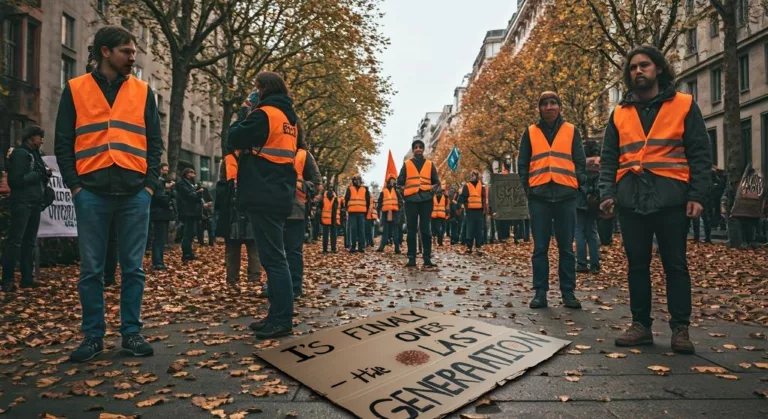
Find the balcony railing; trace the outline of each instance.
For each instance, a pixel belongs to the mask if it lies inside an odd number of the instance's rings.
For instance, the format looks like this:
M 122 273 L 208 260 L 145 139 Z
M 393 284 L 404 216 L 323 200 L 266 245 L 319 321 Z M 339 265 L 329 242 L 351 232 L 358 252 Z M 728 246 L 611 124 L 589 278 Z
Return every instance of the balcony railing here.
M 3 104 L 3 108 L 9 113 L 16 114 L 25 115 L 31 119 L 35 120 L 39 120 L 39 97 L 40 93 L 39 89 L 34 87 L 23 81 L 13 78 L 5 76 L 0 76 L 0 85 L 8 92 L 8 96 L 0 96 L 0 100 Z

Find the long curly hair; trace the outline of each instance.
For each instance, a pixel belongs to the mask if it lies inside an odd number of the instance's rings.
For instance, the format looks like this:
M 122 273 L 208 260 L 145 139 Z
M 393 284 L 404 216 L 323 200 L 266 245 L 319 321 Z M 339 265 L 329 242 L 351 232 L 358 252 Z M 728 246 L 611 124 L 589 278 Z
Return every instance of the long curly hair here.
M 630 64 L 635 55 L 642 54 L 648 56 L 655 65 L 663 71 L 657 77 L 660 89 L 675 83 L 675 72 L 664 55 L 659 49 L 652 45 L 645 44 L 635 48 L 629 52 L 623 66 L 623 82 L 628 90 L 632 90 L 632 80 L 630 70 Z

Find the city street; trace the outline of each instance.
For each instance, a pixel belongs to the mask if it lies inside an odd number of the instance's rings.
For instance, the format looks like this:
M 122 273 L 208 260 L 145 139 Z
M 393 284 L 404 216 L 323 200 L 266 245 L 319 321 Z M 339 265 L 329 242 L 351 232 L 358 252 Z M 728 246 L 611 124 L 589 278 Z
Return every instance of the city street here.
M 692 340 L 696 345 L 696 356 L 674 355 L 670 350 L 661 263 L 654 260 L 656 346 L 633 349 L 613 347 L 613 338 L 630 322 L 625 277 L 625 258 L 617 235 L 612 246 L 603 248 L 603 273 L 580 276 L 577 294 L 584 304 L 583 311 L 562 308 L 557 291 L 550 291 L 548 309 L 530 310 L 530 243 L 487 245 L 485 257 L 463 255 L 463 247 L 436 247 L 437 270 L 405 269 L 403 256 L 384 253 L 318 255 L 319 243 L 305 246 L 306 296 L 297 302 L 294 333 L 301 336 L 367 316 L 409 307 L 419 307 L 573 341 L 550 360 L 456 412 L 450 417 L 587 417 L 591 418 L 720 417 L 757 417 L 768 414 L 768 310 L 768 250 L 730 250 L 721 245 L 689 244 L 689 257 L 695 286 Z M 289 342 L 292 338 L 258 342 L 246 325 L 266 314 L 267 301 L 256 297 L 261 286 L 243 282 L 240 294 L 230 291 L 224 282 L 223 245 L 199 248 L 200 260 L 181 266 L 178 248 L 168 254 L 169 272 L 148 275 L 143 310 L 144 334 L 155 346 L 155 357 L 134 359 L 119 352 L 117 292 L 107 293 L 108 349 L 93 361 L 82 365 L 67 362 L 67 355 L 80 341 L 76 267 L 50 268 L 42 270 L 43 289 L 3 296 L 0 321 L 0 413 L 13 418 L 53 417 L 92 418 L 108 413 L 146 418 L 265 417 L 343 418 L 352 415 L 261 361 L 254 354 L 260 349 Z M 553 276 L 552 289 L 557 290 L 557 279 Z

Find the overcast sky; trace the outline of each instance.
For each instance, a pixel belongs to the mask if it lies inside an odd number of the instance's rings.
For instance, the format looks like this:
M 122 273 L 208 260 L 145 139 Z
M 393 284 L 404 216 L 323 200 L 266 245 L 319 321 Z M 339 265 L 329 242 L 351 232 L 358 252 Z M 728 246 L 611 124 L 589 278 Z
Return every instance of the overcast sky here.
M 516 0 L 477 0 L 466 2 L 439 0 L 384 0 L 382 10 L 386 15 L 383 20 L 383 31 L 392 43 L 382 57 L 384 74 L 390 77 L 397 94 L 391 98 L 392 115 L 387 119 L 379 155 L 373 158 L 373 166 L 363 175 L 366 183 L 375 182 L 382 184 L 386 168 L 388 152 L 391 148 L 399 172 L 404 156 L 408 150 L 419 123 L 426 112 L 441 112 L 443 106 L 452 103 L 454 88 L 460 85 L 464 75 L 471 72 L 473 62 L 479 52 L 486 32 L 495 29 L 504 29 L 516 8 Z

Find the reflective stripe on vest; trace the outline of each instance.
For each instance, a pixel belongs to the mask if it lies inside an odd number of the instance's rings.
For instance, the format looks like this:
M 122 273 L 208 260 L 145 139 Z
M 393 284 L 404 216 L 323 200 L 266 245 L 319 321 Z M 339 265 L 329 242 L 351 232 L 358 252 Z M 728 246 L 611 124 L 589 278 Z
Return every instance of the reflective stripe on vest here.
M 321 224 L 324 225 L 330 226 L 331 224 L 332 210 L 334 202 L 338 202 L 335 196 L 331 199 L 328 199 L 326 194 L 323 199 L 323 208 L 322 213 Z M 340 218 L 339 214 L 340 210 L 337 207 L 336 218 L 336 225 L 339 225 Z
M 350 191 L 351 191 L 347 209 L 349 213 L 366 213 L 367 209 L 365 196 L 366 188 L 361 186 L 362 187 L 357 188 L 353 186 L 349 186 Z
M 111 107 L 91 73 L 68 80 L 76 113 L 74 150 L 75 154 L 75 167 L 78 175 L 83 175 L 109 167 L 115 164 L 122 168 L 146 174 L 147 170 L 147 145 L 145 111 L 149 85 L 130 75 L 120 86 L 116 99 Z
M 693 99 L 691 95 L 680 93 L 676 93 L 674 98 L 663 103 L 653 124 L 647 136 L 644 130 L 635 106 L 631 105 L 623 106 L 617 106 L 614 112 L 614 121 L 619 137 L 619 166 L 616 177 L 616 183 L 630 171 L 640 175 L 645 168 L 657 175 L 675 179 L 688 183 L 690 179 L 690 171 L 685 153 L 683 138 L 685 120 L 690 110 Z
M 306 161 L 307 151 L 303 149 L 299 149 L 296 153 L 296 157 L 294 161 L 294 168 L 297 174 L 296 189 L 296 197 L 300 203 L 305 204 L 306 202 L 306 194 L 305 190 L 304 183 L 303 173 Z
M 256 108 L 265 112 L 268 118 L 269 124 L 269 136 L 264 146 L 259 149 L 259 156 L 274 163 L 281 164 L 286 164 L 293 163 L 297 149 L 297 126 L 291 124 L 284 113 L 280 109 L 270 106 L 264 106 Z
M 430 191 L 432 186 L 431 183 L 432 161 L 426 159 L 420 172 L 417 169 L 412 159 L 405 162 L 406 170 L 406 178 L 404 192 L 404 196 L 409 196 L 417 194 L 420 191 Z
M 471 182 L 465 183 L 469 193 L 468 196 L 467 205 L 468 209 L 482 209 L 482 185 L 480 181 L 478 181 L 477 186 L 473 185 Z
M 545 135 L 537 125 L 531 125 L 528 130 L 532 149 L 529 170 L 529 187 L 541 186 L 551 182 L 576 189 L 578 185 L 572 155 L 572 150 L 575 128 L 572 124 L 566 122 L 561 125 L 551 146 Z
M 432 213 L 431 218 L 436 219 L 447 219 L 447 214 L 446 205 L 447 201 L 444 197 L 444 195 L 440 195 L 440 199 L 436 196 L 433 197 L 433 209 Z
M 225 160 L 226 180 L 228 181 L 232 180 L 236 181 L 237 177 L 238 167 L 238 162 L 237 157 L 238 151 L 235 151 L 234 153 L 226 155 L 224 159 Z
M 378 220 L 378 212 L 376 209 L 375 203 L 374 202 L 373 197 L 371 197 L 370 202 L 369 209 L 367 214 L 366 219 L 371 220 Z
M 384 196 L 382 202 L 382 212 L 395 211 L 399 211 L 399 204 L 396 190 L 393 187 L 390 192 L 389 188 L 384 188 L 382 192 Z

